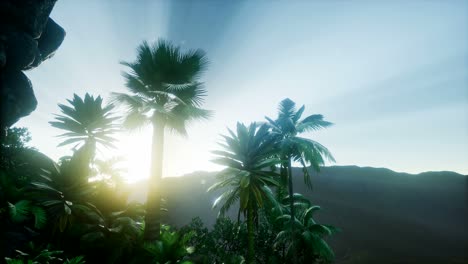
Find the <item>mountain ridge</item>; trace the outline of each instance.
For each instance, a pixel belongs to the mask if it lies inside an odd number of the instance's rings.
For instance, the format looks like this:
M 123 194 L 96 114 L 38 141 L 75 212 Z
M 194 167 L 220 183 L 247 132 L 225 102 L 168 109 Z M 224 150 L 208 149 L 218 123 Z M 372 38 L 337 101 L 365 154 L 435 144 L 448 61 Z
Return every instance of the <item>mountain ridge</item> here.
M 412 173 L 400 171 L 393 170 L 389 168 L 383 167 L 364 166 L 354 165 L 334 165 L 332 166 L 327 166 L 321 167 L 321 169 L 334 168 L 348 168 L 363 169 L 384 170 L 389 171 L 393 173 L 414 176 L 422 175 L 426 174 L 445 173 L 468 177 L 468 174 L 465 174 L 454 171 L 446 170 L 436 170 L 432 171 L 432 170 L 420 172 L 418 173 Z M 201 173 L 205 174 L 216 173 L 220 171 L 213 171 L 197 170 L 192 172 L 191 172 L 178 176 L 171 176 L 163 177 L 163 179 L 168 178 L 172 178 L 189 177 L 192 175 L 196 175 Z M 139 182 L 145 181 L 147 180 L 140 180 L 133 183 L 130 183 L 130 185 L 135 184 Z M 297 169 L 301 167 L 293 167 Z
M 398 263 L 438 263 L 429 261 L 438 260 L 442 264 L 452 259 L 468 261 L 468 176 L 449 171 L 432 171 L 415 174 L 396 172 L 386 168 L 350 166 L 331 166 L 322 168 L 320 173 L 312 175 L 313 190 L 308 189 L 304 184 L 300 168 L 293 168 L 295 192 L 301 193 L 323 209 L 316 215 L 319 222 L 340 227 L 343 231 L 328 240 L 336 252 L 337 258 L 347 263 L 355 257 L 365 261 L 355 263 L 383 263 L 382 259 L 395 260 L 406 260 Z M 216 181 L 216 172 L 195 172 L 181 177 L 168 177 L 163 179 L 164 187 L 162 195 L 166 198 L 169 211 L 165 217 L 165 222 L 178 226 L 186 224 L 195 216 L 199 216 L 207 226 L 213 225 L 218 212 L 211 209 L 212 204 L 219 192 L 211 193 L 206 192 L 207 188 Z M 141 183 L 136 186 L 138 196 L 130 197 L 141 202 L 145 201 L 146 185 Z M 227 214 L 234 219 L 237 217 L 233 209 Z M 410 259 L 417 262 L 404 262 Z

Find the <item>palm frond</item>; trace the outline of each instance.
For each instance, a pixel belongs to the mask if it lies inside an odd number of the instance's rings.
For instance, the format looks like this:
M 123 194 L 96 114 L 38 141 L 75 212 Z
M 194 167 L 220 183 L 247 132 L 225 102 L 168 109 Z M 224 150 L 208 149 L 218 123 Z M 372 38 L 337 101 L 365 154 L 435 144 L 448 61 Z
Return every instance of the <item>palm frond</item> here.
M 323 120 L 323 116 L 319 114 L 315 114 L 317 115 L 312 115 L 307 117 L 301 121 L 297 124 L 297 131 L 300 133 L 313 131 L 328 127 L 332 125 L 333 125 L 333 123 Z
M 278 119 L 287 118 L 293 118 L 295 115 L 296 110 L 295 107 L 295 102 L 288 98 L 286 98 L 279 103 L 278 110 Z

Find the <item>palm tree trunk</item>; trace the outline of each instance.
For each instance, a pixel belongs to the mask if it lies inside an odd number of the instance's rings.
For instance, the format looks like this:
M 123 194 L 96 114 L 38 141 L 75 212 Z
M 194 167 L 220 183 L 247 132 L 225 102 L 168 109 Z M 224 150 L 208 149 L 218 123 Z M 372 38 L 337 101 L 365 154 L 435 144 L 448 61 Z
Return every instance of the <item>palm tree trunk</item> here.
M 276 192 L 277 200 L 281 202 L 286 196 L 287 192 L 288 180 L 288 175 L 287 164 L 282 163 L 280 167 L 280 185 L 277 187 Z M 284 157 L 282 157 L 283 160 L 287 159 Z
M 291 224 L 292 244 L 292 245 L 293 256 L 292 263 L 296 264 L 297 262 L 297 254 L 295 245 L 296 241 L 295 232 L 295 227 L 294 223 L 295 219 L 295 212 L 293 195 L 294 195 L 293 187 L 292 174 L 292 168 L 291 157 L 288 157 L 288 182 L 289 200 L 290 206 Z
M 155 117 L 153 122 L 152 148 L 150 177 L 149 184 L 149 188 L 147 196 L 145 221 L 144 241 L 154 241 L 160 239 L 161 217 L 161 198 L 160 187 L 162 176 L 162 169 L 164 144 L 164 130 L 165 124 L 163 119 Z
M 91 167 L 94 162 L 95 153 L 96 149 L 96 142 L 91 139 L 85 140 L 85 144 L 75 151 L 72 158 L 73 161 L 71 171 L 75 172 L 74 178 L 79 180 L 80 184 L 84 185 L 88 184 L 88 179 L 92 176 L 92 172 Z
M 253 213 L 253 209 L 251 205 L 249 205 L 247 215 L 247 222 L 248 242 L 248 250 L 247 263 L 250 264 L 254 264 L 255 262 L 254 240 L 254 232 Z

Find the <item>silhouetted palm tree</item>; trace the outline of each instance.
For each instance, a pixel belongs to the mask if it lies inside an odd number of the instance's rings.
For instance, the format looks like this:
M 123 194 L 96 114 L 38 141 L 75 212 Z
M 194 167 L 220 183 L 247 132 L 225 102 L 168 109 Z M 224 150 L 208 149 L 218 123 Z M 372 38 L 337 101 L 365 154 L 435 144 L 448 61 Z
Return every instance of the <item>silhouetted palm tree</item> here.
M 129 73 L 124 73 L 129 94 L 119 93 L 114 93 L 114 99 L 124 105 L 128 111 L 123 125 L 128 128 L 135 128 L 150 124 L 153 128 L 152 145 L 151 172 L 147 202 L 147 211 L 144 236 L 146 240 L 155 240 L 159 238 L 160 232 L 160 207 L 161 197 L 158 189 L 162 178 L 162 171 L 163 149 L 165 127 L 183 135 L 187 135 L 186 126 L 191 121 L 209 118 L 211 112 L 200 108 L 206 92 L 198 80 L 201 73 L 205 70 L 207 63 L 204 52 L 200 50 L 189 51 L 185 53 L 165 40 L 161 40 L 150 46 L 147 42 L 143 42 L 137 49 L 138 53 L 136 61 L 131 63 L 127 62 L 121 63 L 130 69 Z
M 316 171 L 320 171 L 320 166 L 324 165 L 325 160 L 335 161 L 329 150 L 319 143 L 310 139 L 298 136 L 299 134 L 328 127 L 333 124 L 324 120 L 322 115 L 311 115 L 301 120 L 302 115 L 305 109 L 305 105 L 296 110 L 296 105 L 291 99 L 287 98 L 279 102 L 278 112 L 278 116 L 276 120 L 266 117 L 267 123 L 270 127 L 272 134 L 276 136 L 279 150 L 279 155 L 283 162 L 281 165 L 281 182 L 284 189 L 285 184 L 288 188 L 288 193 L 291 198 L 294 194 L 292 175 L 292 161 L 300 162 L 303 168 L 304 180 L 305 184 L 311 188 L 312 186 L 308 169 L 309 165 Z M 293 199 L 290 199 L 290 214 L 293 220 L 295 218 L 294 203 Z M 280 194 L 282 189 L 280 187 Z
M 79 147 L 77 152 L 81 153 L 82 161 L 82 166 L 89 169 L 83 170 L 84 176 L 83 178 L 91 176 L 89 168 L 95 157 L 96 147 L 97 142 L 107 147 L 112 147 L 115 140 L 111 135 L 117 131 L 114 121 L 119 118 L 114 116 L 112 112 L 114 106 L 110 104 L 103 106 L 103 99 L 99 96 L 95 98 L 87 93 L 83 99 L 74 93 L 73 100 L 67 100 L 70 104 L 70 106 L 59 104 L 62 114 L 55 117 L 55 121 L 48 122 L 54 127 L 67 131 L 66 133 L 59 135 L 59 137 L 66 138 L 59 146 L 62 146 L 75 143 L 75 148 Z
M 55 120 L 49 123 L 54 127 L 68 131 L 69 132 L 59 135 L 59 137 L 68 138 L 58 145 L 61 146 L 74 143 L 78 143 L 78 145 L 84 145 L 88 144 L 94 146 L 99 143 L 105 146 L 112 147 L 112 143 L 116 140 L 110 135 L 118 130 L 113 122 L 119 117 L 112 116 L 113 105 L 109 104 L 103 107 L 102 103 L 103 99 L 99 96 L 95 98 L 87 93 L 83 99 L 74 93 L 73 100 L 67 100 L 71 106 L 67 106 L 63 104 L 59 104 L 62 114 L 63 115 L 56 115 Z
M 223 203 L 220 209 L 220 215 L 222 215 L 235 203 L 239 201 L 238 219 L 241 212 L 247 217 L 248 245 L 248 263 L 255 263 L 254 244 L 254 222 L 257 217 L 259 208 L 262 208 L 265 202 L 276 203 L 273 194 L 268 186 L 278 186 L 276 179 L 279 175 L 271 171 L 270 167 L 279 164 L 280 160 L 272 156 L 274 149 L 274 139 L 268 131 L 268 127 L 265 125 L 259 127 L 254 122 L 248 127 L 238 122 L 237 127 L 237 134 L 230 130 L 229 131 L 230 136 L 223 136 L 226 142 L 221 144 L 225 150 L 213 152 L 221 157 L 212 161 L 228 167 L 218 174 L 220 181 L 209 188 L 209 190 L 224 188 L 228 189 L 217 198 L 213 206 Z

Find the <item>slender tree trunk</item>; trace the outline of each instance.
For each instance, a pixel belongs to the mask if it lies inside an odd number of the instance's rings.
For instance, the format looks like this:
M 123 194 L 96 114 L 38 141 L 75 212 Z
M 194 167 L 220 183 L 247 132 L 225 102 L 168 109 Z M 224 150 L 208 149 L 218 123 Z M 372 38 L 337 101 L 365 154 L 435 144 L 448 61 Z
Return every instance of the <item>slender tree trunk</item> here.
M 287 192 L 288 180 L 288 174 L 287 165 L 283 163 L 282 163 L 280 167 L 280 185 L 276 188 L 276 192 L 277 200 L 280 202 L 285 198 L 288 191 Z M 282 159 L 287 159 L 284 157 L 282 157 Z
M 147 196 L 145 221 L 144 240 L 147 241 L 154 241 L 160 239 L 161 217 L 161 192 L 160 194 L 161 187 L 162 171 L 164 143 L 164 132 L 165 122 L 160 118 L 154 118 L 153 123 L 152 149 L 151 160 L 151 167 L 148 192 Z
M 72 158 L 73 160 L 72 166 L 70 170 L 75 172 L 74 182 L 77 178 L 80 184 L 84 185 L 88 184 L 88 179 L 92 176 L 92 172 L 91 168 L 94 161 L 95 154 L 96 148 L 96 141 L 88 139 L 85 144 L 75 151 Z
M 255 263 L 254 234 L 254 224 L 253 217 L 254 219 L 253 213 L 253 209 L 251 205 L 249 205 L 247 217 L 247 222 L 248 242 L 248 250 L 247 263 L 249 264 L 253 264 Z
M 295 217 L 295 212 L 293 195 L 294 195 L 293 187 L 292 174 L 292 168 L 291 157 L 288 157 L 288 182 L 289 198 L 290 208 L 291 222 L 292 242 L 292 246 L 293 256 L 292 263 L 296 264 L 297 263 L 297 254 L 295 245 L 296 241 L 295 227 L 294 223 Z

